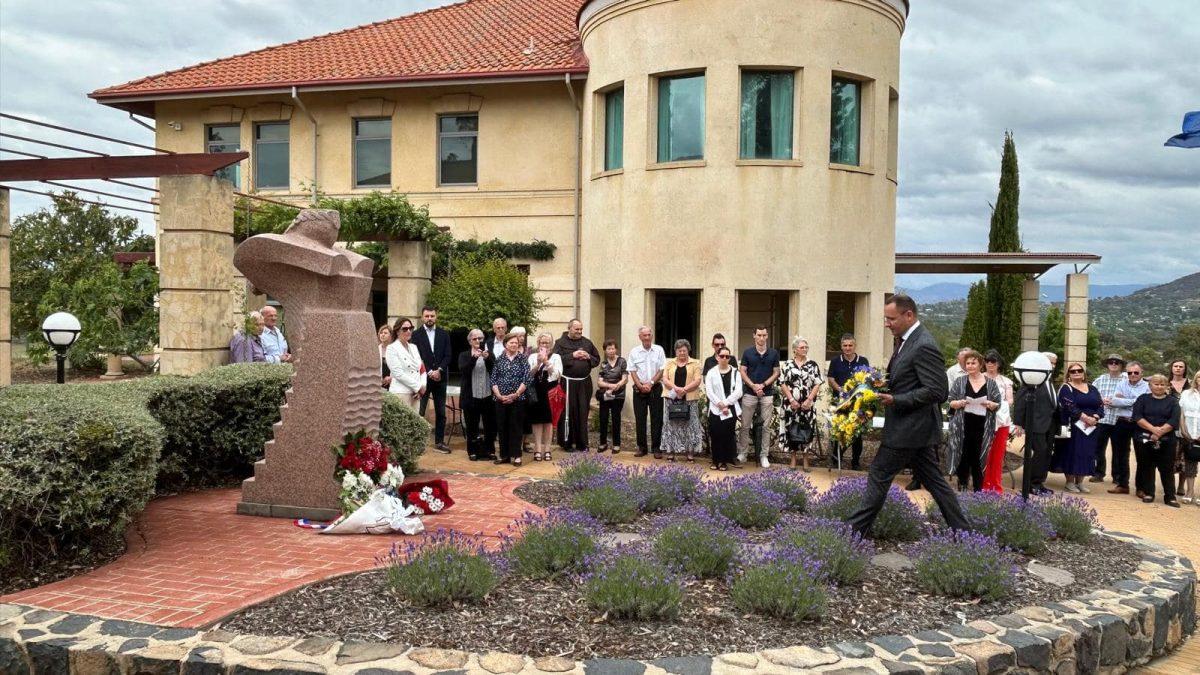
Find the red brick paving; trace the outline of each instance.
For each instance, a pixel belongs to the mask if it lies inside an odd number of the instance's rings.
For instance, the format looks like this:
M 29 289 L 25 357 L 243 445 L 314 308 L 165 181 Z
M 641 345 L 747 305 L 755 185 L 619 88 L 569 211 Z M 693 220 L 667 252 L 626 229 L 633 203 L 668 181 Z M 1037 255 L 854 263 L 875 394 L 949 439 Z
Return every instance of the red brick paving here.
M 1 597 L 0 601 L 112 618 L 191 628 L 205 626 L 246 607 L 307 584 L 343 574 L 376 568 L 376 557 L 386 555 L 395 541 L 412 542 L 422 538 L 399 535 L 322 535 L 296 526 L 289 520 L 236 515 L 239 489 L 222 489 L 153 500 L 127 535 L 128 550 L 119 560 L 84 575 Z M 445 513 L 423 518 L 428 533 L 442 528 L 485 537 L 489 547 L 499 544 L 498 534 L 526 510 L 540 510 L 512 495 L 520 482 L 501 478 L 447 475 L 455 505 Z M 421 474 L 420 481 L 438 477 Z

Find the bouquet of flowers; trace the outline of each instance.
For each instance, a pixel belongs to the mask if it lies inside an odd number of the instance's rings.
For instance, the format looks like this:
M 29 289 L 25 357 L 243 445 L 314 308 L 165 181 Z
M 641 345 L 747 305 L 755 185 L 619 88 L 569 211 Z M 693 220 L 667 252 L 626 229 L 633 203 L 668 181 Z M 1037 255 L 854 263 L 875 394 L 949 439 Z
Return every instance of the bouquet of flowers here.
M 341 444 L 332 448 L 337 460 L 334 476 L 342 484 L 339 497 L 344 513 L 351 513 L 364 504 L 378 488 L 397 488 L 396 475 L 403 483 L 403 474 L 400 468 L 389 465 L 390 449 L 362 430 L 345 435 Z M 396 484 L 388 485 L 389 481 Z
M 866 433 L 871 427 L 872 419 L 883 409 L 878 395 L 886 391 L 886 376 L 882 370 L 875 368 L 862 368 L 853 373 L 844 383 L 841 394 L 835 403 L 834 413 L 831 420 L 831 427 L 833 438 L 845 447 Z

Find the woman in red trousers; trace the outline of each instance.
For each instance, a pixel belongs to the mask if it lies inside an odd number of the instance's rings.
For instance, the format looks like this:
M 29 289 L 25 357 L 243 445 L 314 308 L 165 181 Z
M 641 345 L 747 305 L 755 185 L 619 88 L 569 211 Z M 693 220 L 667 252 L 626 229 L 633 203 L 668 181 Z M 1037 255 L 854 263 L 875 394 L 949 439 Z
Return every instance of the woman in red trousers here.
M 1001 406 L 996 415 L 996 425 L 994 437 L 988 455 L 988 462 L 984 472 L 982 489 L 988 491 L 1003 492 L 1002 479 L 1007 446 L 1010 435 L 1011 417 L 1011 409 L 1014 393 L 1012 380 L 1001 374 L 1003 365 L 997 351 L 991 349 L 985 356 L 985 374 L 997 383 L 1001 390 L 1002 398 Z

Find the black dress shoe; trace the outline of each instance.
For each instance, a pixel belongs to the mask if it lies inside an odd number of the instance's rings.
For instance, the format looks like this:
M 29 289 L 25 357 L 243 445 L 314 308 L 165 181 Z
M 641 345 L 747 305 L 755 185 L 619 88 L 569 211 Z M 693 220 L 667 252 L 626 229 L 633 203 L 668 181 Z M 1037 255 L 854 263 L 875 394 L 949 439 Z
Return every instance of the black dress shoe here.
M 1165 502 L 1166 506 L 1174 508 L 1181 508 L 1181 505 L 1176 501 L 1169 501 Z

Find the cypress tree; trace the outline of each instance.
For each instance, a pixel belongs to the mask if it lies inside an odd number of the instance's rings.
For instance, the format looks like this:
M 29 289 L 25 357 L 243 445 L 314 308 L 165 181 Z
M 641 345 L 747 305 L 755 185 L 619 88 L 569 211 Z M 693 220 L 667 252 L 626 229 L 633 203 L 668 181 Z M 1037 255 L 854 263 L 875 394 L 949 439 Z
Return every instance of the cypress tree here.
M 988 295 L 986 283 L 982 280 L 971 284 L 968 296 L 966 313 L 964 318 L 959 345 L 959 349 L 968 347 L 977 350 L 985 351 L 988 347 Z
M 997 349 L 1008 362 L 1020 352 L 1022 300 L 1022 276 L 1013 274 L 988 274 L 987 279 L 988 308 L 986 345 Z M 991 217 L 988 252 L 1017 252 L 1022 251 L 1018 223 L 1019 201 L 1019 182 L 1017 154 L 1011 132 L 1005 133 L 998 197 Z

